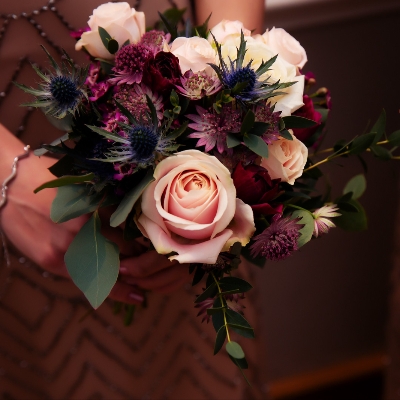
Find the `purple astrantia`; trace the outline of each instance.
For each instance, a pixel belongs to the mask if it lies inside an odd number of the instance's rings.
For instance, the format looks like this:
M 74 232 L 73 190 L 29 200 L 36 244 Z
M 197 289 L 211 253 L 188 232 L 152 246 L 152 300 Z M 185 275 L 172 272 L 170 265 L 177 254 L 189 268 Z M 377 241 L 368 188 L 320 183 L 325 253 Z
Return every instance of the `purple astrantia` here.
M 254 243 L 250 247 L 252 257 L 262 256 L 269 260 L 277 261 L 285 259 L 295 251 L 298 249 L 297 241 L 300 235 L 299 230 L 302 228 L 302 224 L 298 224 L 298 219 L 291 219 L 288 217 L 283 218 L 280 213 L 273 217 L 272 224 L 260 234 L 253 238 Z
M 208 111 L 199 106 L 196 106 L 196 110 L 198 114 L 190 114 L 186 116 L 194 122 L 187 125 L 195 131 L 187 137 L 199 139 L 195 147 L 205 146 L 205 152 L 210 152 L 215 146 L 221 155 L 227 148 L 226 138 L 228 133 L 232 132 L 235 133 L 240 131 L 241 124 L 240 113 L 238 110 L 234 110 L 229 106 L 224 106 L 219 114 L 215 112 L 215 110 Z
M 209 76 L 206 72 L 202 71 L 194 73 L 190 70 L 188 70 L 181 79 L 181 86 L 177 85 L 179 92 L 192 100 L 198 100 L 206 96 L 210 96 L 214 94 L 221 89 L 221 83 L 217 76 Z
M 312 214 L 314 218 L 314 228 L 313 235 L 316 237 L 320 236 L 320 235 L 328 232 L 332 228 L 337 226 L 329 219 L 331 218 L 341 216 L 341 214 L 337 212 L 338 208 L 336 204 L 332 204 L 330 205 L 326 205 L 314 211 Z
M 125 83 L 127 84 L 140 83 L 142 79 L 144 65 L 147 60 L 153 57 L 153 50 L 146 46 L 141 44 L 133 44 L 122 47 L 116 54 L 115 59 L 115 65 L 113 69 L 115 73 L 115 77 L 109 80 L 110 83 L 119 85 Z
M 151 30 L 145 33 L 144 33 L 140 41 L 140 44 L 144 45 L 151 49 L 153 52 L 155 54 L 164 49 L 164 45 L 169 42 L 171 38 L 171 37 L 170 33 L 166 34 L 161 31 Z
M 255 120 L 258 122 L 262 122 L 270 124 L 268 128 L 262 136 L 263 139 L 268 145 L 277 140 L 281 137 L 279 133 L 279 126 L 280 116 L 281 112 L 274 112 L 273 107 L 265 103 L 264 104 L 260 104 L 254 107 Z

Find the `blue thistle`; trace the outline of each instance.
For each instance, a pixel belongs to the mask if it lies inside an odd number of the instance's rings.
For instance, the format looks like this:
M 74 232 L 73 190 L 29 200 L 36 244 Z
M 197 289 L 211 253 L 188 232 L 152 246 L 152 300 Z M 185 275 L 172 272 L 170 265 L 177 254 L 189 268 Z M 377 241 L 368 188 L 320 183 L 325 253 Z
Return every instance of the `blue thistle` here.
M 39 89 L 30 88 L 22 84 L 14 83 L 25 92 L 36 96 L 36 101 L 22 105 L 29 106 L 43 108 L 44 112 L 56 118 L 61 119 L 65 117 L 68 113 L 74 115 L 78 108 L 83 98 L 87 96 L 86 92 L 83 87 L 87 73 L 87 68 L 82 69 L 75 66 L 71 58 L 64 52 L 64 61 L 60 67 L 46 49 L 42 46 L 48 57 L 53 67 L 54 73 L 49 70 L 43 74 L 36 65 L 31 65 L 43 82 L 39 84 Z
M 281 83 L 279 81 L 273 84 L 268 84 L 269 78 L 261 80 L 261 76 L 268 71 L 275 61 L 278 55 L 275 56 L 266 62 L 263 61 L 256 71 L 252 66 L 252 60 L 245 66 L 243 66 L 244 59 L 246 52 L 246 44 L 243 32 L 241 32 L 240 46 L 237 50 L 237 58 L 233 61 L 229 59 L 229 66 L 223 59 L 221 51 L 221 45 L 214 39 L 217 49 L 220 62 L 220 66 L 213 64 L 209 64 L 216 72 L 224 88 L 230 90 L 230 94 L 235 98 L 241 102 L 253 103 L 286 93 L 277 91 L 295 84 L 295 82 Z

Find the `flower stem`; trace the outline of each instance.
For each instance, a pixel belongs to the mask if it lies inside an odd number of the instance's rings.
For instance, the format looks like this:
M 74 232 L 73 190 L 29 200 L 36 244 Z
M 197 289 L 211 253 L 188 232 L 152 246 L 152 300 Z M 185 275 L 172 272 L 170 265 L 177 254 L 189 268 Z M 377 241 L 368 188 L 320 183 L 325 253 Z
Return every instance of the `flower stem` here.
M 224 299 L 223 301 L 222 291 L 218 281 L 215 276 L 213 272 L 211 272 L 211 274 L 216 284 L 218 291 L 218 295 L 220 299 L 221 304 L 224 318 L 224 323 L 226 330 L 228 343 L 229 342 L 231 341 L 229 333 L 228 324 L 227 326 L 226 311 L 224 305 Z

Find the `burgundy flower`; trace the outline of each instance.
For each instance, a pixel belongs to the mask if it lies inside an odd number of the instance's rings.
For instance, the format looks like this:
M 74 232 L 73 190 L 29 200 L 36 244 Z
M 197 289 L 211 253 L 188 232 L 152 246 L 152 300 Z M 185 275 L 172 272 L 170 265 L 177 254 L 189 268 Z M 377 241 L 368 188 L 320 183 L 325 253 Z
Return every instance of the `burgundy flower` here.
M 161 93 L 174 88 L 174 86 L 180 83 L 180 77 L 182 76 L 179 64 L 179 59 L 171 53 L 161 51 L 155 55 L 155 57 L 146 61 L 144 65 L 143 77 L 142 81 L 155 92 Z
M 314 105 L 312 99 L 307 95 L 303 95 L 303 99 L 304 105 L 298 110 L 294 114 L 294 115 L 306 118 L 314 121 L 318 124 L 310 128 L 298 128 L 292 130 L 294 134 L 300 141 L 305 142 L 316 132 L 322 121 L 322 115 L 314 109 Z
M 242 163 L 238 163 L 232 175 L 232 177 L 237 193 L 237 197 L 250 206 L 255 214 L 271 215 L 283 212 L 283 204 L 270 204 L 277 196 L 279 192 L 279 179 L 271 179 L 266 169 L 260 166 L 254 165 L 250 165 L 245 168 L 243 167 Z

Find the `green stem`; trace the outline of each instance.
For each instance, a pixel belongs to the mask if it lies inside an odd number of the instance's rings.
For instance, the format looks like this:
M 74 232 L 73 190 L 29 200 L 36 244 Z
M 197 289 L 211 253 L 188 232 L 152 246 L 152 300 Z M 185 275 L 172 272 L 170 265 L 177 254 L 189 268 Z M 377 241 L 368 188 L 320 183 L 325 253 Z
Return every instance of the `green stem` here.
M 229 342 L 231 341 L 229 333 L 229 331 L 226 318 L 226 307 L 224 306 L 224 302 L 222 294 L 222 291 L 218 281 L 215 276 L 213 272 L 211 272 L 211 274 L 216 284 L 218 291 L 218 295 L 220 299 L 221 305 L 223 307 L 222 311 L 223 311 L 224 320 L 224 324 L 226 329 L 228 343 Z

